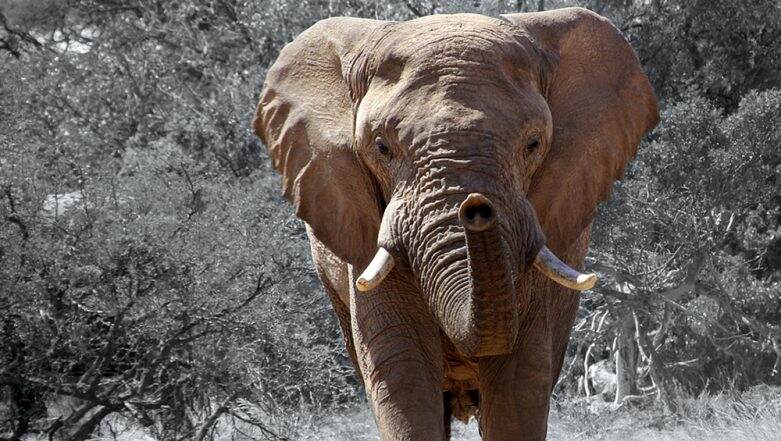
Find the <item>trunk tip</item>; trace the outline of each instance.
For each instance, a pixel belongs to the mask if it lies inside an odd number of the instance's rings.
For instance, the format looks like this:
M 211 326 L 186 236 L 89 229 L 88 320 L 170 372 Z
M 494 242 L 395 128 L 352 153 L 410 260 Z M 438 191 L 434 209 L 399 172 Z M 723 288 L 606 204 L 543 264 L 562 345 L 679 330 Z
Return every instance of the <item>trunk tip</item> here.
M 458 213 L 461 224 L 468 230 L 477 232 L 484 231 L 494 226 L 496 218 L 495 210 L 490 200 L 480 193 L 472 193 L 460 204 Z

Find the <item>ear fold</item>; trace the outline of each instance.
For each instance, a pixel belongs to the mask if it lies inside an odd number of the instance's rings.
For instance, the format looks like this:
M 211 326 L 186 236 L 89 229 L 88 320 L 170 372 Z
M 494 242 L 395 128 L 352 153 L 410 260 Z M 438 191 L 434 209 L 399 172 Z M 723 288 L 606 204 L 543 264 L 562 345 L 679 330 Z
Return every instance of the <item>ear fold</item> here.
M 315 236 L 338 256 L 352 263 L 362 262 L 375 251 L 380 214 L 373 181 L 356 156 L 353 144 L 353 101 L 347 75 L 361 45 L 372 31 L 382 26 L 380 21 L 346 18 L 336 18 L 318 22 L 286 46 L 268 72 L 253 123 L 255 132 L 267 146 L 275 169 L 282 174 L 283 194 L 295 207 L 297 216 L 306 222 Z
M 609 197 L 614 181 L 622 177 L 627 162 L 634 156 L 641 138 L 658 123 L 657 103 L 650 85 L 632 48 L 616 28 L 605 18 L 583 8 L 567 8 L 542 13 L 510 14 L 503 17 L 527 31 L 536 42 L 553 60 L 553 71 L 547 73 L 547 99 L 553 119 L 553 144 L 547 157 L 535 174 L 529 192 L 529 198 L 535 208 L 551 249 L 563 253 L 592 221 L 598 203 Z

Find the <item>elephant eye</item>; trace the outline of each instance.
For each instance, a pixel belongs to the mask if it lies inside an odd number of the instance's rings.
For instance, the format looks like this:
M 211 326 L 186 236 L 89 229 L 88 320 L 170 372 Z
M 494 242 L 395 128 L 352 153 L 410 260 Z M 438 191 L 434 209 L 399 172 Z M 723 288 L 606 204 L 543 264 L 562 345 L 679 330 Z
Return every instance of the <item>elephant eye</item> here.
M 390 152 L 390 150 L 386 142 L 383 138 L 379 137 L 377 137 L 374 142 L 377 149 L 381 154 L 385 156 L 389 156 Z
M 534 138 L 529 141 L 527 145 L 527 149 L 529 152 L 533 152 L 535 150 L 539 147 L 540 143 L 538 138 Z

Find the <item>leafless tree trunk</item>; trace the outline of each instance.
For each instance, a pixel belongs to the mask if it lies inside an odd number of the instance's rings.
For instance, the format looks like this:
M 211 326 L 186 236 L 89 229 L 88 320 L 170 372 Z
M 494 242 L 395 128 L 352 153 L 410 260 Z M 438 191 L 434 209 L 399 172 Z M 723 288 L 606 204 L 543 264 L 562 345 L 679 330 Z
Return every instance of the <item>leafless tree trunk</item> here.
M 616 383 L 616 391 L 614 403 L 621 404 L 626 396 L 637 394 L 637 368 L 638 352 L 635 343 L 635 323 L 633 311 L 627 309 L 622 311 L 619 324 L 616 349 L 615 353 Z
M 673 397 L 672 385 L 668 376 L 666 376 L 665 367 L 652 343 L 649 339 L 645 327 L 636 315 L 635 317 L 635 325 L 637 329 L 638 340 L 644 352 L 648 359 L 649 367 L 649 374 L 656 388 L 658 397 L 662 404 L 665 412 L 672 413 L 675 411 L 676 407 Z
M 593 342 L 589 346 L 584 356 L 583 365 L 584 369 L 583 380 L 583 386 L 584 392 L 586 397 L 591 397 L 592 393 L 591 394 L 591 389 L 589 383 L 590 379 L 589 370 L 590 365 L 589 362 L 591 355 L 592 350 L 595 345 Z

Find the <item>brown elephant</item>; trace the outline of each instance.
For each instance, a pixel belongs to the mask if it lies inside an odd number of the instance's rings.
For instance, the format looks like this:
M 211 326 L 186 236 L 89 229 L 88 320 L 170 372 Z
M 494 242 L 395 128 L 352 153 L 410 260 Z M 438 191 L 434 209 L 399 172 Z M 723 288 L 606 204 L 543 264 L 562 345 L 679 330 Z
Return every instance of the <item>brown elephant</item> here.
M 608 196 L 644 134 L 658 123 L 657 101 L 630 45 L 609 21 L 590 11 L 576 8 L 493 18 L 471 14 L 429 16 L 403 23 L 338 17 L 318 22 L 286 46 L 268 73 L 253 124 L 282 177 L 284 193 L 307 225 L 315 266 L 337 312 L 349 352 L 363 380 L 383 440 L 446 440 L 452 415 L 464 421 L 476 414 L 484 440 L 545 439 L 550 393 L 560 371 L 581 290 L 591 288 L 596 278 L 571 269 L 582 265 L 597 204 Z

